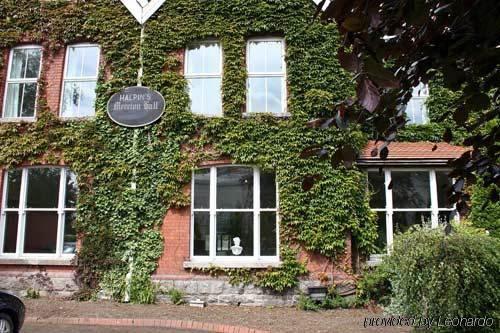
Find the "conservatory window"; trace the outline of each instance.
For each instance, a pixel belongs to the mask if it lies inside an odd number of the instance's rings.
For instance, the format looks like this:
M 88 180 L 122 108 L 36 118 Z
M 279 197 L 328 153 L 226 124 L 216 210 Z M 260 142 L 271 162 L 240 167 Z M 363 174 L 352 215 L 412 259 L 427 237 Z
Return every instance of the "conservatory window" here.
M 277 114 L 285 114 L 286 110 L 286 83 L 285 78 L 286 74 L 285 53 L 285 44 L 283 39 L 277 38 L 269 38 L 265 39 L 253 39 L 248 42 L 247 51 L 247 69 L 248 73 L 247 86 L 247 113 L 263 112 Z
M 192 242 L 191 247 L 193 259 L 206 262 L 223 261 L 241 262 L 278 261 L 278 255 L 277 191 L 275 173 L 261 171 L 257 168 L 244 166 L 225 166 L 200 169 L 193 172 L 192 197 Z
M 208 116 L 222 116 L 222 110 L 221 86 L 222 68 L 222 53 L 219 42 L 213 41 L 194 44 L 187 48 L 186 53 L 186 57 L 185 76 L 188 82 L 191 105 L 191 111 L 196 114 Z
M 425 104 L 427 99 L 429 96 L 429 88 L 427 84 L 420 83 L 419 85 L 413 88 L 411 98 L 406 106 L 405 112 L 408 119 L 408 124 L 420 125 L 421 124 L 428 124 L 428 115 L 427 108 Z
M 430 169 L 415 170 L 401 169 L 387 169 L 383 170 L 368 170 L 369 189 L 371 194 L 370 207 L 376 212 L 378 219 L 378 236 L 376 245 L 380 253 L 392 245 L 394 234 L 404 232 L 413 226 L 427 224 L 434 227 L 458 217 L 453 205 L 448 200 L 452 184 L 445 171 Z
M 78 190 L 75 174 L 66 168 L 50 167 L 30 167 L 28 168 L 16 169 L 5 172 L 4 180 L 2 209 L 0 223 L 0 253 L 2 257 L 57 257 L 72 256 L 76 250 L 76 233 L 74 227 L 76 212 L 76 201 Z
M 12 49 L 10 53 L 9 66 L 6 87 L 5 99 L 3 111 L 3 118 L 8 119 L 34 119 L 35 115 L 37 91 L 38 91 L 38 84 L 41 68 L 42 48 L 39 46 L 23 46 Z
M 95 112 L 96 88 L 98 78 L 100 51 L 98 45 L 81 44 L 70 46 L 67 48 L 63 87 L 61 113 L 61 117 L 89 117 L 94 116 Z

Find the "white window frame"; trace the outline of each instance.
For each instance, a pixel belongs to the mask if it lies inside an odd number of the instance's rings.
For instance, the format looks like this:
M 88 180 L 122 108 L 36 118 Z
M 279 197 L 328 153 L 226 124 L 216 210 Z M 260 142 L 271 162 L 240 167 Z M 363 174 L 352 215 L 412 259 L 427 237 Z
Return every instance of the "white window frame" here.
M 429 123 L 428 112 L 427 106 L 425 104 L 430 95 L 429 92 L 429 85 L 421 83 L 412 89 L 412 96 L 405 108 L 406 117 L 407 117 L 409 125 L 424 125 Z M 422 101 L 422 123 L 416 123 L 411 120 L 415 118 L 414 115 L 414 111 L 413 107 L 411 111 L 412 113 L 412 117 L 407 113 L 408 109 L 408 105 L 413 99 L 413 101 L 417 100 Z M 414 94 L 416 90 L 419 94 Z
M 1 121 L 7 122 L 12 121 L 27 121 L 27 122 L 36 120 L 38 103 L 39 91 L 39 82 L 43 64 L 43 48 L 39 45 L 34 44 L 32 45 L 24 45 L 15 47 L 11 49 L 9 55 L 8 68 L 5 86 L 4 89 L 4 94 L 2 114 Z M 8 84 L 22 84 L 25 83 L 37 83 L 34 108 L 34 113 L 32 117 L 5 117 L 6 108 L 7 104 L 8 90 Z M 20 49 L 39 49 L 41 52 L 40 63 L 38 77 L 35 79 L 31 78 L 27 79 L 10 79 L 11 74 L 14 51 Z M 24 100 L 24 92 L 23 94 L 23 98 Z M 23 103 L 22 99 L 21 106 Z
M 84 82 L 95 81 L 97 86 L 99 74 L 100 65 L 101 57 L 101 50 L 100 45 L 93 43 L 79 43 L 77 44 L 71 44 L 66 46 L 65 56 L 65 60 L 63 72 L 63 79 L 61 87 L 60 101 L 59 108 L 59 114 L 60 118 L 64 120 L 81 119 L 86 119 L 95 117 L 95 103 L 94 106 L 94 116 L 63 116 L 64 96 L 65 84 L 71 82 Z M 98 49 L 97 66 L 96 75 L 87 77 L 67 77 L 69 57 L 69 52 L 71 48 L 85 48 L 88 47 L 97 47 Z M 80 109 L 80 103 L 78 106 L 78 112 Z
M 220 91 L 221 97 L 220 114 L 209 114 L 201 113 L 203 114 L 193 113 L 190 105 L 190 112 L 197 115 L 201 116 L 210 117 L 222 117 L 224 113 L 223 104 L 222 86 L 223 74 L 223 64 L 224 58 L 222 46 L 221 42 L 219 40 L 211 39 L 206 39 L 208 40 L 199 41 L 192 43 L 185 49 L 184 60 L 184 76 L 186 80 L 195 79 L 220 79 L 221 83 Z M 215 73 L 188 73 L 189 57 L 189 49 L 195 46 L 207 44 L 210 43 L 215 43 L 218 45 L 220 53 L 219 62 L 219 72 Z M 189 102 L 192 103 L 192 101 Z M 201 108 L 204 109 L 204 107 Z
M 66 188 L 66 179 L 69 169 L 65 167 L 53 166 L 37 166 L 33 167 L 25 167 L 21 168 L 22 172 L 21 181 L 19 208 L 7 208 L 8 170 L 4 170 L 3 181 L 1 213 L 0 216 L 0 259 L 39 259 L 56 260 L 61 259 L 70 260 L 74 258 L 75 254 L 63 253 L 64 237 L 65 214 L 76 212 L 76 208 L 65 208 Z M 26 213 L 31 211 L 42 212 L 57 212 L 58 216 L 57 241 L 56 246 L 56 253 L 46 254 L 48 253 L 24 253 L 25 230 L 26 224 Z M 28 177 L 28 173 L 29 169 L 40 169 L 42 168 L 56 168 L 61 170 L 60 175 L 58 206 L 57 208 L 26 208 Z M 18 225 L 16 245 L 16 253 L 4 253 L 4 240 L 7 212 L 14 212 L 18 213 Z
M 208 209 L 194 208 L 195 174 L 196 169 L 192 171 L 191 194 L 191 213 L 190 236 L 190 257 L 192 263 L 201 263 L 219 265 L 227 265 L 231 267 L 246 267 L 253 264 L 257 267 L 265 267 L 267 264 L 274 265 L 280 262 L 280 225 L 278 180 L 275 181 L 276 189 L 276 208 L 260 208 L 260 169 L 254 166 L 242 165 L 218 165 L 199 169 L 210 169 L 210 191 L 209 200 L 210 204 Z M 253 248 L 253 256 L 216 256 L 216 214 L 219 212 L 253 212 Z M 253 188 L 253 208 L 247 209 L 220 209 L 216 208 L 217 192 L 217 168 L 222 168 L 225 167 L 245 167 L 253 169 L 253 177 L 254 181 Z M 276 212 L 276 256 L 260 256 L 260 212 Z M 208 256 L 194 256 L 194 212 L 208 212 L 210 220 L 210 248 Z
M 438 200 L 436 172 L 449 172 L 452 170 L 445 168 L 411 168 L 390 167 L 386 168 L 383 168 L 384 176 L 384 185 L 386 208 L 371 208 L 372 211 L 377 212 L 386 212 L 386 233 L 387 253 L 390 253 L 392 248 L 394 239 L 393 224 L 393 216 L 394 212 L 431 212 L 431 227 L 436 229 L 439 225 L 439 212 L 442 211 L 456 212 L 454 220 L 458 222 L 459 220 L 459 215 L 454 204 L 453 208 L 442 208 L 438 207 Z M 387 189 L 392 180 L 392 171 L 415 172 L 428 172 L 429 176 L 429 181 L 431 201 L 431 206 L 428 208 L 393 208 L 393 202 L 392 189 Z M 368 172 L 379 172 L 379 169 L 369 168 L 366 171 L 368 177 Z M 381 254 L 374 254 L 371 256 L 376 257 Z M 455 179 L 452 180 L 452 184 L 455 180 Z
M 291 115 L 288 112 L 287 99 L 288 101 L 287 80 L 286 53 L 286 43 L 284 38 L 278 37 L 261 37 L 257 38 L 251 38 L 247 40 L 246 53 L 247 65 L 246 96 L 246 109 L 245 116 L 261 113 L 262 112 L 257 112 L 251 111 L 250 87 L 249 84 L 251 78 L 263 78 L 278 77 L 282 79 L 282 110 L 278 113 L 268 112 L 267 107 L 267 94 L 266 97 L 266 111 L 262 113 L 268 113 L 278 117 L 287 117 Z M 250 72 L 250 46 L 251 42 L 280 42 L 282 46 L 282 72 Z M 265 90 L 267 92 L 267 86 Z

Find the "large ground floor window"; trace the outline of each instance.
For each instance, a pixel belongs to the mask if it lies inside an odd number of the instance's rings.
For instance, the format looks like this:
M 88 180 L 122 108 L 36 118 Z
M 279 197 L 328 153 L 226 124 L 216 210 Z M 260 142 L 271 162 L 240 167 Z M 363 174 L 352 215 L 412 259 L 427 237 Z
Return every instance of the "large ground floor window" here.
M 279 240 L 277 206 L 277 187 L 274 173 L 261 171 L 257 168 L 245 166 L 221 166 L 199 169 L 193 172 L 192 193 L 191 253 L 192 260 L 202 262 L 273 262 L 278 261 L 279 253 Z
M 405 169 L 389 168 L 391 169 L 368 170 L 369 189 L 372 194 L 370 204 L 372 210 L 378 214 L 378 237 L 376 245 L 380 253 L 386 252 L 392 244 L 394 234 L 407 231 L 411 226 L 426 224 L 435 227 L 442 223 L 458 218 L 454 205 L 448 200 L 451 193 L 452 180 L 447 175 L 449 171 L 436 169 Z
M 51 258 L 71 256 L 76 252 L 76 233 L 74 227 L 74 222 L 76 214 L 76 201 L 78 189 L 75 174 L 66 168 L 56 167 L 31 167 L 11 170 L 4 172 L 2 204 L 0 223 L 0 257 L 36 257 Z

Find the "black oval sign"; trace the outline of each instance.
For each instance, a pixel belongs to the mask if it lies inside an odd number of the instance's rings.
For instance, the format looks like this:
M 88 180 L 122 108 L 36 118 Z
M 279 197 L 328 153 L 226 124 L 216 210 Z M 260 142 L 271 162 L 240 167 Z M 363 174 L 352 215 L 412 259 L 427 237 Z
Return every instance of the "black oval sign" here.
M 122 126 L 129 127 L 140 127 L 148 125 L 158 120 L 163 114 L 165 106 L 165 101 L 162 95 L 158 92 L 145 87 L 136 86 L 132 87 L 129 87 L 113 95 L 108 102 L 107 111 L 110 118 L 116 123 Z

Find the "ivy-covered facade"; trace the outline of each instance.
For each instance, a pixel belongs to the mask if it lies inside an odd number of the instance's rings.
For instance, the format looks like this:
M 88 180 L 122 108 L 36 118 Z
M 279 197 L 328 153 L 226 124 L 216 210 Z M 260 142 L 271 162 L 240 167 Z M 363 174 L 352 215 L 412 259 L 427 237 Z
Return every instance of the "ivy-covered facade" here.
M 119 301 L 149 302 L 171 288 L 183 289 L 187 294 L 210 302 L 252 304 L 291 304 L 299 289 L 313 284 L 353 284 L 357 268 L 372 254 L 383 252 L 391 238 L 386 235 L 396 207 L 374 207 L 366 183 L 367 170 L 385 170 L 385 181 L 396 178 L 396 173 L 410 170 L 424 180 L 402 185 L 408 193 L 417 184 L 429 195 L 405 210 L 413 221 L 422 214 L 436 225 L 441 206 L 435 168 L 441 170 L 452 156 L 423 158 L 403 156 L 392 161 L 393 172 L 370 160 L 350 168 L 332 164 L 329 158 L 303 157 L 304 149 L 316 145 L 330 146 L 332 152 L 348 144 L 358 155 L 367 145 L 370 133 L 357 125 L 316 129 L 305 126 L 309 120 L 331 114 L 334 104 L 354 94 L 354 82 L 335 59 L 340 42 L 335 25 L 312 20 L 316 5 L 310 0 L 271 1 L 257 0 L 166 0 L 142 27 L 119 0 L 61 1 L 5 0 L 0 3 L 0 106 L 3 112 L 0 127 L 0 152 L 2 203 L 0 230 L 0 289 L 21 290 L 31 288 L 79 297 L 110 297 Z M 165 98 L 165 114 L 155 123 L 132 130 L 114 123 L 106 113 L 109 97 L 126 87 L 140 84 L 157 91 Z M 439 141 L 439 125 L 432 123 L 434 110 L 451 100 L 432 86 L 428 105 L 430 124 L 413 126 L 402 136 L 409 141 Z M 313 175 L 316 181 L 307 191 L 303 181 Z M 397 193 L 390 193 L 390 200 L 396 201 Z M 387 223 L 381 212 L 391 216 Z

